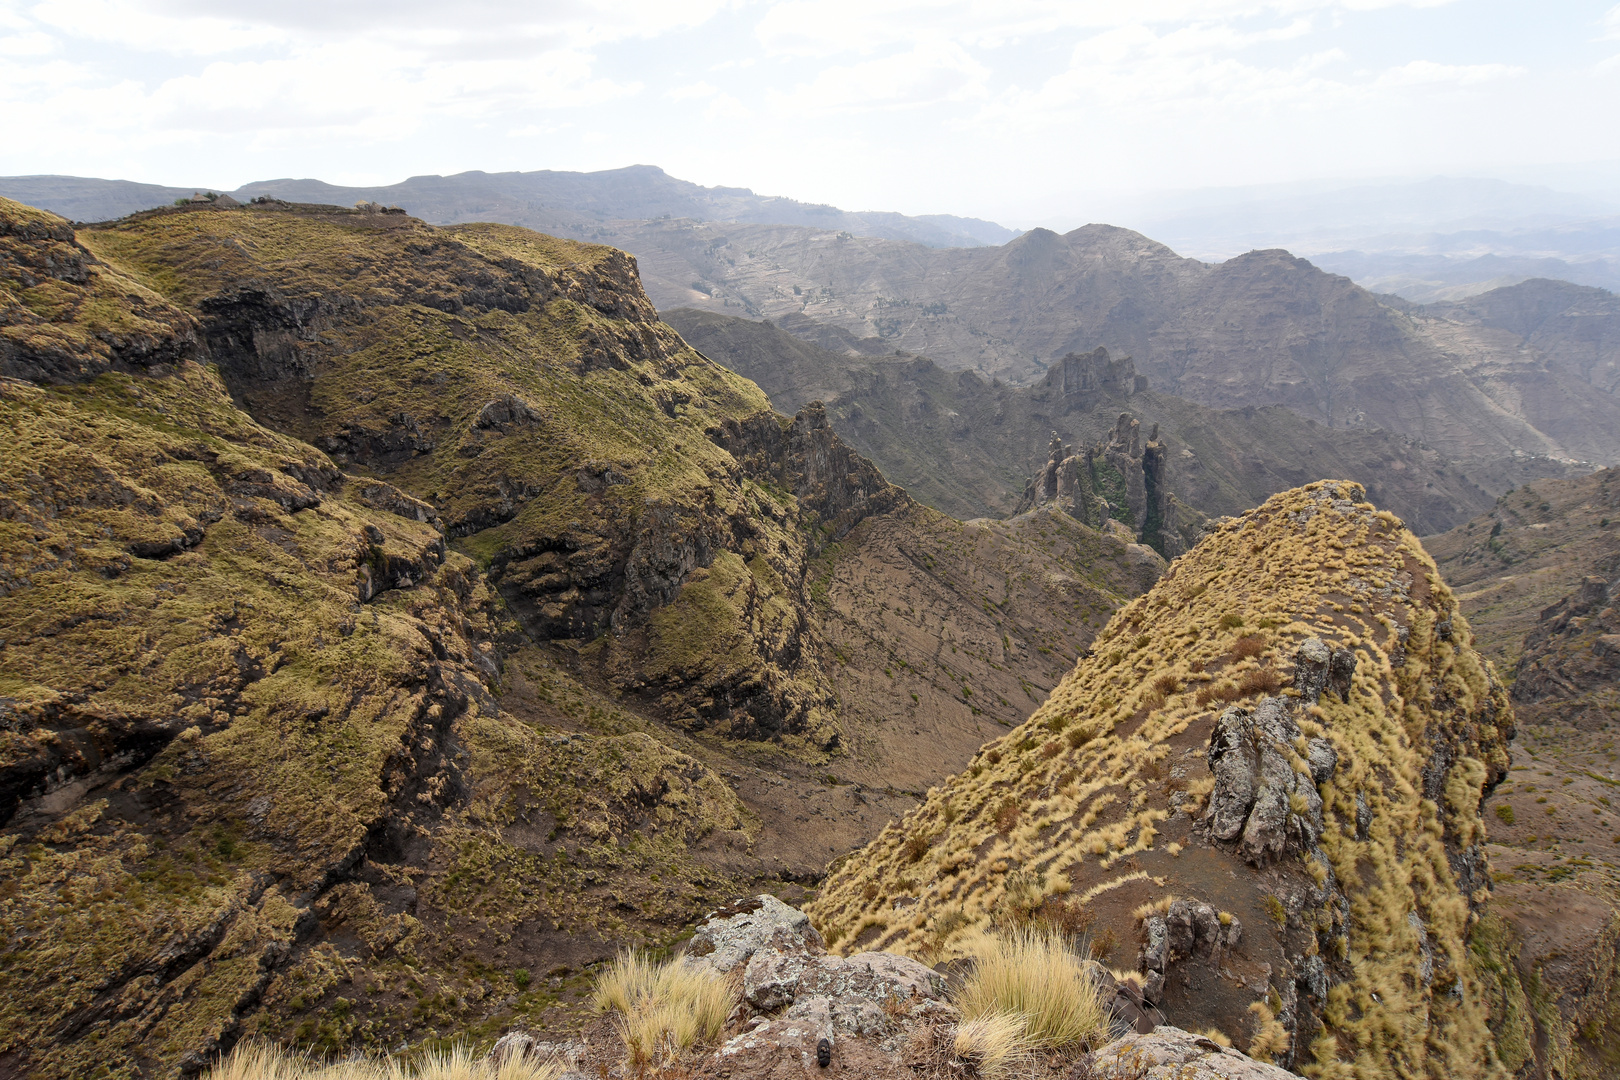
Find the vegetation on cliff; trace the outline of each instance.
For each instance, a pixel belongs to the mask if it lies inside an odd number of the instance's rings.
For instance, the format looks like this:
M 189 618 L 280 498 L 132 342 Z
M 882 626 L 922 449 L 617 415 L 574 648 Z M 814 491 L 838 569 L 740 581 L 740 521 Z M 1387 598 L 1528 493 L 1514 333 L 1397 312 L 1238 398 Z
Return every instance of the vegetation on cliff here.
M 1504 690 L 1474 649 L 1454 599 L 1414 537 L 1352 484 L 1324 482 L 1281 494 L 1217 531 L 1173 566 L 1152 591 L 1121 609 L 1074 670 L 1024 725 L 984 748 L 968 770 L 931 791 L 922 805 L 836 868 L 808 911 L 839 949 L 888 948 L 936 958 L 960 954 L 971 931 L 1012 915 L 1085 925 L 1104 958 L 1141 941 L 1139 982 L 1183 1026 L 1214 1024 L 1251 1051 L 1315 1075 L 1486 1075 L 1499 1067 L 1490 1009 L 1469 937 L 1489 891 L 1480 800 L 1506 774 L 1513 716 Z
M 401 215 L 282 205 L 182 207 L 76 233 L 54 217 L 0 202 L 6 462 L 0 469 L 0 686 L 0 920 L 9 944 L 0 968 L 0 1062 L 41 1077 L 188 1073 L 247 1035 L 330 1053 L 455 1036 L 477 1041 L 584 995 L 579 969 L 631 941 L 663 947 L 718 894 L 753 876 L 803 876 L 907 802 L 905 791 L 865 786 L 899 757 L 921 782 L 966 758 L 992 725 L 1027 711 L 1119 603 L 1163 568 L 1070 521 L 974 531 L 914 504 L 838 440 L 817 411 L 777 418 L 755 386 L 700 357 L 655 318 L 623 253 L 497 227 L 434 230 Z M 953 726 L 942 740 L 907 711 L 938 700 Z M 804 808 L 852 804 L 836 821 L 804 814 Z

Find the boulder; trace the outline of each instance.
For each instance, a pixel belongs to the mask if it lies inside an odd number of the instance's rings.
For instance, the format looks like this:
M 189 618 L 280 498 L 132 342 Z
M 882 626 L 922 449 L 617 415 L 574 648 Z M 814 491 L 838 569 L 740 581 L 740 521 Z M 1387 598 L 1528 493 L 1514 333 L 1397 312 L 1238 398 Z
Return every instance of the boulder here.
M 786 956 L 819 956 L 825 953 L 825 942 L 804 913 L 766 893 L 740 900 L 708 915 L 689 943 L 685 955 L 690 959 L 722 976 L 744 967 L 761 948 Z
M 1163 1024 L 1149 1033 L 1129 1034 L 1078 1060 L 1067 1074 L 1070 1080 L 1244 1080 L 1295 1080 L 1294 1074 L 1276 1066 L 1257 1061 L 1230 1047 L 1224 1047 L 1210 1038 Z

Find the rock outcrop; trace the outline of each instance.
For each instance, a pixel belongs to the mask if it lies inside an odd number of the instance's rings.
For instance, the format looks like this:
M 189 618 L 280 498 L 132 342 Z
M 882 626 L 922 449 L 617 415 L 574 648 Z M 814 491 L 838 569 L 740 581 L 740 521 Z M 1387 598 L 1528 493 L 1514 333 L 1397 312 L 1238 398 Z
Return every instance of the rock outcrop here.
M 1136 941 L 1144 997 L 1178 1028 L 1220 1028 L 1252 1054 L 1288 1067 L 1378 1075 L 1485 1076 L 1495 1058 L 1489 995 L 1470 935 L 1490 895 L 1480 801 L 1506 775 L 1513 720 L 1506 692 L 1472 647 L 1466 623 L 1422 548 L 1397 519 L 1368 505 L 1355 484 L 1325 481 L 1279 495 L 1241 518 L 1227 521 L 1173 566 L 1149 594 L 1124 608 L 1072 673 L 1025 725 L 983 748 L 970 769 L 931 792 L 923 806 L 836 868 L 808 912 L 831 946 L 841 951 L 884 949 L 948 958 L 969 929 L 1007 918 L 1085 927 L 1102 957 L 1120 957 Z
M 1120 414 L 1108 438 L 1074 452 L 1054 431 L 1051 437 L 1047 464 L 1040 473 L 1026 481 L 1024 494 L 1015 511 L 1020 514 L 1044 505 L 1059 509 L 1093 528 L 1105 529 L 1110 521 L 1121 522 L 1137 540 L 1170 559 L 1184 553 L 1203 528 L 1205 516 L 1180 504 L 1171 492 L 1165 445 L 1159 441 L 1157 424 L 1144 444 L 1141 439 L 1140 424 L 1126 412 Z

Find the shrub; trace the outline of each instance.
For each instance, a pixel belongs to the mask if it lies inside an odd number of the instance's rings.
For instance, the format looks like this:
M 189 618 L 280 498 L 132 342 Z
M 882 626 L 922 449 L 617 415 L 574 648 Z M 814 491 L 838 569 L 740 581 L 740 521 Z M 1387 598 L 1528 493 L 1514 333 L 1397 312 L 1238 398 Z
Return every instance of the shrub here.
M 929 837 L 921 834 L 912 834 L 905 842 L 901 848 L 907 861 L 912 863 L 919 862 L 929 850 L 931 842 Z
M 1268 894 L 1264 900 L 1264 906 L 1269 917 L 1280 926 L 1286 924 L 1287 918 L 1287 912 L 1279 899 L 1274 895 Z
M 957 1026 L 952 1048 L 954 1059 L 972 1070 L 973 1075 L 989 1080 L 998 1080 L 1011 1075 L 1016 1065 L 1031 1054 L 1035 1047 L 1027 1036 L 1025 1018 L 1017 1014 L 990 1012 L 964 1021 Z
M 407 1065 L 396 1059 L 364 1059 L 325 1065 L 267 1044 L 250 1041 L 240 1043 L 205 1074 L 206 1080 L 555 1080 L 565 1072 L 560 1062 L 536 1063 L 529 1059 L 510 1057 L 498 1062 L 476 1058 L 464 1047 L 456 1047 L 445 1053 L 431 1053 Z
M 1069 729 L 1064 737 L 1071 749 L 1077 749 L 1089 742 L 1092 737 L 1092 733 L 1084 724 Z
M 1229 613 L 1222 616 L 1219 622 L 1219 626 L 1224 629 L 1234 629 L 1242 626 L 1244 621 L 1242 616 L 1234 613 Z
M 1506 803 L 1501 803 L 1496 806 L 1494 810 L 1497 817 L 1506 825 L 1511 826 L 1515 824 L 1516 818 L 1512 806 Z
M 967 1020 L 1008 1014 L 1020 1018 L 1028 1045 L 1043 1048 L 1058 1048 L 1096 1041 L 1107 1036 L 1109 1014 L 1091 978 L 1068 947 L 1064 935 L 1048 930 L 1028 928 L 986 938 L 974 969 L 958 995 L 957 1005 Z
M 1266 641 L 1261 635 L 1244 635 L 1236 640 L 1231 648 L 1230 653 L 1236 659 L 1259 657 L 1266 650 Z
M 1054 896 L 1047 898 L 1034 913 L 1031 921 L 1040 928 L 1064 935 L 1072 940 L 1080 938 L 1089 930 L 1095 919 L 1095 913 L 1076 900 Z
M 1042 755 L 1049 759 L 1057 756 L 1061 751 L 1061 744 L 1056 740 L 1049 740 L 1042 748 Z
M 1008 796 L 997 809 L 994 819 L 997 831 L 1005 836 L 1017 823 L 1020 814 L 1020 809 L 1016 800 Z
M 1244 695 L 1264 693 L 1269 694 L 1276 693 L 1281 687 L 1281 678 L 1270 668 L 1265 669 L 1254 669 L 1246 673 L 1240 681 L 1238 689 Z
M 714 1041 L 736 1003 L 737 992 L 727 981 L 680 958 L 660 965 L 653 962 L 643 954 L 629 951 L 623 953 L 597 978 L 592 1000 L 597 1012 L 617 1012 L 620 1033 L 631 1064 L 639 1069 L 669 1050 L 683 1050 L 699 1042 Z
M 1161 696 L 1167 696 L 1176 692 L 1180 689 L 1180 682 L 1174 675 L 1164 674 L 1155 679 L 1153 686 L 1154 690 Z

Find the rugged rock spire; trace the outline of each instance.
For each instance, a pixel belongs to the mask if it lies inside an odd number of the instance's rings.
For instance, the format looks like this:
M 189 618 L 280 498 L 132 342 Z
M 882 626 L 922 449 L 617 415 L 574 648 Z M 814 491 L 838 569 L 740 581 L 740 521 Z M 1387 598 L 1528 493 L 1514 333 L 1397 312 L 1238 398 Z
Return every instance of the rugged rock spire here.
M 1171 493 L 1167 457 L 1156 424 L 1145 446 L 1141 440 L 1140 422 L 1128 413 L 1120 414 L 1111 432 L 1099 442 L 1076 451 L 1065 446 L 1057 431 L 1052 433 L 1047 464 L 1028 482 L 1016 512 L 1020 514 L 1044 505 L 1059 509 L 1094 528 L 1102 529 L 1111 521 L 1122 522 L 1140 541 L 1171 559 L 1187 551 L 1189 535 L 1198 532 L 1203 516 L 1181 505 Z

